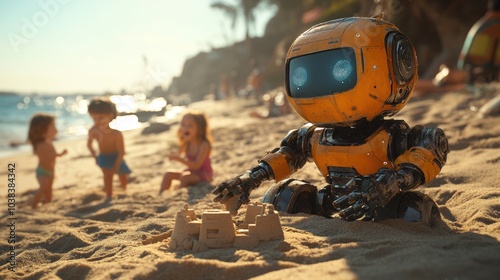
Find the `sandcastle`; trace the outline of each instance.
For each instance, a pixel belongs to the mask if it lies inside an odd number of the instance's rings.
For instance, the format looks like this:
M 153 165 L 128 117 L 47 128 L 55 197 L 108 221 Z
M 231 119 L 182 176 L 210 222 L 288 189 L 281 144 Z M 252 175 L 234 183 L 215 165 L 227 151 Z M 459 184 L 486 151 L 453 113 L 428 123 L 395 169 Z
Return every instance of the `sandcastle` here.
M 227 248 L 231 247 L 242 248 L 252 248 L 258 245 L 262 241 L 276 240 L 285 238 L 282 230 L 278 213 L 272 204 L 262 203 L 254 203 L 248 205 L 244 222 L 237 228 L 229 211 L 217 210 L 208 210 L 203 212 L 201 220 L 197 218 L 194 210 L 189 208 L 188 204 L 185 204 L 181 210 L 177 213 L 174 227 L 169 245 L 169 250 L 192 250 L 196 252 L 204 251 L 211 248 Z

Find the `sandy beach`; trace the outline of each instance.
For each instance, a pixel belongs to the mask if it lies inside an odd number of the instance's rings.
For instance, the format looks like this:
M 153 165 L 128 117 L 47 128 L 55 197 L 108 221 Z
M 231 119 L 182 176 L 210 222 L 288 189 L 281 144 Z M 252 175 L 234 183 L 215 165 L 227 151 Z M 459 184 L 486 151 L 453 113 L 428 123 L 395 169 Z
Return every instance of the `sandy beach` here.
M 266 107 L 242 100 L 204 101 L 190 106 L 207 112 L 215 141 L 212 156 L 215 178 L 211 185 L 199 184 L 190 188 L 157 193 L 165 170 L 183 167 L 165 157 L 175 147 L 177 123 L 167 131 L 143 135 L 140 130 L 125 132 L 126 160 L 133 172 L 127 190 L 121 190 L 116 178 L 113 199 L 108 202 L 102 189 L 102 173 L 87 151 L 85 139 L 54 143 L 57 150 L 68 149 L 68 155 L 58 158 L 52 203 L 43 205 L 36 210 L 31 209 L 30 202 L 38 187 L 35 176 L 37 158 L 28 152 L 1 159 L 0 181 L 2 185 L 0 196 L 2 208 L 0 238 L 1 252 L 0 279 L 315 279 L 498 279 L 500 272 L 500 122 L 499 116 L 483 115 L 479 112 L 482 106 L 499 94 L 499 85 L 477 87 L 474 92 L 466 91 L 415 96 L 395 118 L 405 120 L 410 126 L 423 125 L 441 127 L 448 137 L 451 150 L 446 164 L 436 179 L 418 189 L 433 198 L 439 206 L 442 219 L 433 229 L 419 223 L 409 223 L 399 220 L 389 220 L 378 223 L 357 221 L 351 222 L 303 214 L 279 213 L 285 239 L 264 242 L 252 249 L 212 249 L 202 252 L 168 250 L 167 232 L 174 227 L 175 215 L 186 202 L 199 214 L 204 210 L 222 208 L 211 200 L 213 185 L 233 177 L 253 166 L 263 154 L 277 146 L 289 130 L 300 127 L 304 122 L 296 113 L 274 118 L 262 119 L 249 117 L 252 111 L 263 111 Z M 7 167 L 9 163 L 16 163 L 15 212 L 13 216 L 7 214 Z M 292 177 L 310 181 L 320 186 L 325 183 L 313 163 L 309 163 Z M 252 193 L 251 200 L 258 202 L 272 182 L 267 182 Z M 246 210 L 243 206 L 234 220 L 242 219 Z M 14 268 L 8 261 L 14 253 L 16 262 Z M 8 243 L 11 234 L 15 233 L 15 243 Z M 16 229 L 9 231 L 9 224 L 14 221 Z

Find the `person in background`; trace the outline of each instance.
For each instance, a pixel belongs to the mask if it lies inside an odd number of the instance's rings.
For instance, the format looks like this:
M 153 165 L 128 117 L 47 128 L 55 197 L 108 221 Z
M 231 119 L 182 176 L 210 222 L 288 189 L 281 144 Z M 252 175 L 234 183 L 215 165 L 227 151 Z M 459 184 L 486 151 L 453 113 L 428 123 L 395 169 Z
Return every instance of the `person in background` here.
M 39 202 L 43 199 L 43 202 L 48 203 L 52 201 L 52 187 L 54 180 L 56 158 L 66 154 L 68 150 L 64 150 L 60 153 L 57 153 L 53 144 L 53 140 L 57 134 L 57 129 L 55 125 L 55 117 L 47 114 L 40 113 L 35 115 L 31 118 L 28 135 L 28 140 L 33 147 L 33 151 L 37 155 L 39 162 L 36 171 L 36 176 L 39 183 L 39 189 L 34 198 L 32 205 L 33 209 L 37 207 Z
M 207 119 L 204 113 L 193 111 L 183 115 L 179 129 L 177 134 L 179 143 L 179 152 L 168 155 L 169 160 L 179 162 L 187 167 L 182 171 L 169 171 L 164 174 L 159 193 L 171 188 L 173 179 L 180 181 L 180 188 L 184 188 L 202 181 L 211 182 L 213 178 L 213 170 L 211 165 L 210 156 L 212 145 L 212 140 Z
M 286 115 L 292 112 L 292 109 L 283 91 L 278 91 L 276 92 L 267 93 L 263 95 L 263 100 L 267 105 L 267 112 L 262 113 L 254 111 L 250 113 L 250 116 L 263 119 L 277 117 L 281 116 Z
M 124 160 L 125 150 L 124 139 L 122 133 L 116 129 L 112 129 L 109 125 L 112 120 L 116 118 L 117 114 L 116 106 L 109 99 L 97 98 L 91 101 L 88 107 L 88 111 L 94 122 L 94 126 L 89 130 L 88 135 L 87 146 L 91 154 L 96 160 L 97 165 L 100 167 L 103 173 L 104 185 L 104 190 L 108 198 L 112 198 L 112 184 L 114 174 L 118 174 L 121 187 L 125 190 L 127 185 L 128 175 L 132 172 Z M 93 147 L 94 140 L 98 143 L 99 151 L 98 155 Z
M 454 91 L 462 91 L 469 85 L 476 83 L 489 83 L 495 81 L 500 81 L 500 0 L 488 0 L 488 10 L 485 15 L 474 24 L 469 31 L 462 48 L 460 55 L 458 59 L 456 68 L 444 64 L 440 65 L 439 71 L 432 80 L 426 79 L 419 80 L 415 88 L 415 95 L 422 95 L 430 93 L 436 93 Z
M 468 72 L 468 83 L 500 81 L 500 0 L 488 0 L 488 10 L 484 16 L 472 26 L 467 36 L 458 60 L 457 66 L 458 70 L 464 71 Z

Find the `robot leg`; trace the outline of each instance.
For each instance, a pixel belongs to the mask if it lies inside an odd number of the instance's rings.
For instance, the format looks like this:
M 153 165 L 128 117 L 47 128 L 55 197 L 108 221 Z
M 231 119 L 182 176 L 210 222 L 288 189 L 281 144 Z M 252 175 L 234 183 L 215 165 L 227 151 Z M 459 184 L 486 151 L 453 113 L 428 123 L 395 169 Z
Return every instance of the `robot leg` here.
M 435 202 L 428 196 L 420 192 L 412 191 L 405 191 L 397 194 L 385 207 L 378 210 L 374 219 L 376 221 L 385 220 L 383 219 L 400 218 L 405 220 L 408 222 L 422 222 L 428 226 L 432 227 L 436 221 L 440 219 L 440 215 L 439 210 Z
M 263 197 L 262 202 L 266 203 L 270 203 L 274 205 L 276 210 L 294 214 L 300 212 L 310 214 L 315 214 L 315 204 L 317 191 L 316 187 L 305 181 L 293 179 L 285 179 L 271 186 L 266 192 Z
M 324 216 L 330 218 L 332 214 L 335 210 L 332 205 L 331 191 L 331 187 L 328 186 L 318 191 L 316 187 L 308 182 L 294 179 L 288 179 L 279 182 L 270 187 L 263 196 L 262 202 L 270 203 L 274 205 L 276 210 L 294 214 L 299 212 Z

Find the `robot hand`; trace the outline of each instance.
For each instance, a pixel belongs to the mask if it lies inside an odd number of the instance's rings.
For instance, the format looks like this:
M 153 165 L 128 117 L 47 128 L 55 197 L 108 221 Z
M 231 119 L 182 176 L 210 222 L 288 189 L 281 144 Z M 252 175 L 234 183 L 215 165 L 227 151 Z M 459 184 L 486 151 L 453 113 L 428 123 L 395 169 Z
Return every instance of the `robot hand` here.
M 219 202 L 226 205 L 226 208 L 230 210 L 231 213 L 236 213 L 242 204 L 246 204 L 250 202 L 249 201 L 250 192 L 261 184 L 263 180 L 267 179 L 267 173 L 262 167 L 258 166 L 234 178 L 224 182 L 218 184 L 212 193 L 217 196 L 212 200 L 215 202 Z M 237 198 L 239 195 L 239 198 L 235 201 L 233 197 Z
M 363 220 L 372 220 L 376 214 L 377 208 L 386 206 L 391 199 L 400 191 L 400 186 L 405 180 L 395 171 L 386 168 L 382 168 L 373 176 L 366 176 L 361 179 L 360 187 L 348 194 L 339 198 L 333 202 L 334 207 L 337 208 L 342 219 L 350 221 L 363 217 Z

